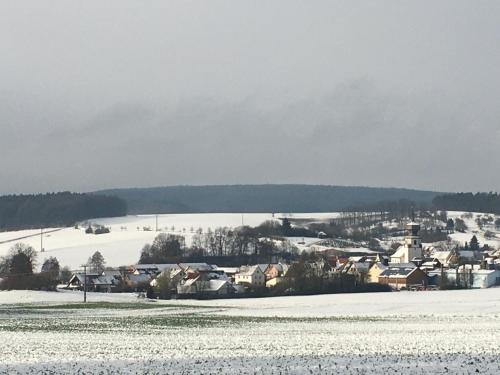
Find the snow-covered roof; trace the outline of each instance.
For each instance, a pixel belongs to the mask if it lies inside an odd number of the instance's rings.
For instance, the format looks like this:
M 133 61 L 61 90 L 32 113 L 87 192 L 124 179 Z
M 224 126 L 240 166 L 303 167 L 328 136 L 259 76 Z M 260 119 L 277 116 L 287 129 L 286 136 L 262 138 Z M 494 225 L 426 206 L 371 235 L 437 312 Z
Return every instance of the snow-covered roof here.
M 434 267 L 435 263 L 434 261 L 426 261 L 422 263 L 422 266 L 427 267 L 432 266 L 430 267 Z
M 280 263 L 275 263 L 273 264 L 269 264 L 268 269 L 275 268 L 278 272 L 282 273 L 287 271 L 288 269 L 288 265 Z
M 182 284 L 182 285 L 186 287 L 190 286 L 194 284 L 199 280 L 199 275 L 198 277 L 190 279 L 185 280 Z
M 208 287 L 204 288 L 204 290 L 208 290 L 217 291 L 221 289 L 223 287 L 230 284 L 226 280 L 212 279 L 214 280 L 209 280 L 209 282 Z
M 151 279 L 150 275 L 146 274 L 128 274 L 127 276 L 130 282 L 135 283 L 149 282 Z
M 400 258 L 404 256 L 405 254 L 405 248 L 402 244 L 392 256 L 391 254 L 391 258 Z
M 440 250 L 441 251 L 436 251 L 432 252 L 432 256 L 438 260 L 442 263 L 446 263 L 451 256 L 452 255 L 452 251 L 450 250 L 446 251 Z
M 397 268 L 416 268 L 416 265 L 414 263 L 408 262 L 410 263 L 389 263 L 388 267 Z
M 102 275 L 92 279 L 92 283 L 95 285 L 113 285 L 115 278 L 112 276 L 106 276 Z
M 388 268 L 388 266 L 380 262 L 377 262 L 373 264 L 371 268 L 376 266 L 378 268 L 383 270 Z
M 86 283 L 85 282 L 84 273 L 74 273 L 69 282 L 71 283 L 73 282 L 75 278 L 82 284 Z M 91 279 L 96 278 L 100 275 L 96 273 L 88 273 L 86 274 L 88 283 Z
M 213 269 L 217 267 L 216 265 L 210 265 L 206 263 L 179 263 L 179 266 L 183 269 L 185 270 L 189 268 L 198 271 L 208 271 Z
M 352 262 L 352 267 L 359 271 L 368 271 L 368 270 L 370 267 L 370 263 L 364 262 L 354 262 L 353 264 Z
M 470 250 L 460 250 L 459 253 L 461 257 L 470 258 L 474 258 L 475 256 L 474 251 Z
M 227 274 L 234 274 L 239 272 L 239 268 L 237 267 L 220 267 L 216 266 L 214 269 L 214 271 L 221 271 Z
M 117 270 L 104 270 L 103 273 L 103 275 L 108 276 L 120 277 L 121 276 L 121 272 Z
M 392 278 L 390 277 L 403 277 L 403 278 L 408 276 L 417 269 L 416 267 L 410 268 L 412 267 L 396 267 L 390 266 L 382 272 L 379 276 Z
M 265 271 L 269 266 L 269 264 L 259 264 L 257 265 L 262 272 L 266 272 Z
M 175 264 L 138 264 L 134 266 L 133 267 L 138 271 L 155 271 L 162 272 L 167 269 L 175 269 L 180 267 L 178 265 L 174 263 Z
M 259 271 L 263 272 L 259 266 L 260 265 L 254 265 L 252 266 L 242 266 L 240 267 L 240 271 L 239 273 L 240 275 L 249 276 L 253 275 L 254 273 Z

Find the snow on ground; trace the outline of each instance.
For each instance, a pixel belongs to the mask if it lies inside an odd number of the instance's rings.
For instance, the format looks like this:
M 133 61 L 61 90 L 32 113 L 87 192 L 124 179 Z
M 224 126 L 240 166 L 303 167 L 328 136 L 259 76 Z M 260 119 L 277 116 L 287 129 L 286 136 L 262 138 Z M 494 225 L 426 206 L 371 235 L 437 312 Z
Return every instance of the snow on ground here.
M 50 292 L 26 290 L 8 291 L 4 291 L 0 290 L 0 306 L 10 304 L 23 304 L 27 303 L 34 304 L 74 303 L 75 302 L 83 302 L 83 292 L 78 291 L 60 290 L 57 292 Z M 132 293 L 99 293 L 87 292 L 87 300 L 90 302 L 134 302 L 139 301 L 136 294 Z
M 83 309 L 58 308 L 41 306 L 36 302 L 75 300 L 79 293 L 22 292 L 0 292 L 0 301 L 31 300 L 33 305 L 0 304 L 0 373 L 18 374 L 33 373 L 95 373 L 234 374 L 326 374 L 335 373 L 358 374 L 374 373 L 379 374 L 473 373 L 496 374 L 500 372 L 498 337 L 500 333 L 500 288 L 483 290 L 334 295 L 210 301 L 170 301 L 151 303 L 152 309 L 112 309 L 102 307 Z M 102 301 L 110 295 L 89 294 L 90 299 Z
M 464 233 L 457 232 L 457 231 L 450 235 L 452 240 L 459 241 L 462 245 L 466 242 L 470 242 L 473 235 L 476 235 L 481 246 L 482 245 L 487 244 L 491 247 L 495 249 L 500 248 L 500 231 L 497 230 L 494 225 L 485 226 L 483 229 L 480 229 L 476 221 L 477 218 L 481 216 L 489 216 L 496 218 L 499 217 L 493 214 L 475 213 L 471 213 L 472 217 L 466 217 L 469 213 L 457 211 L 448 211 L 448 217 L 454 220 L 457 218 L 463 219 L 468 228 L 466 232 Z M 491 238 L 487 239 L 483 236 L 486 230 L 495 233 L 496 238 Z
M 57 257 L 61 265 L 77 270 L 97 250 L 102 253 L 108 266 L 117 266 L 134 264 L 138 261 L 141 249 L 147 243 L 151 243 L 157 234 L 156 230 L 156 215 L 131 216 L 89 220 L 94 224 L 110 227 L 112 233 L 97 235 L 85 234 L 85 227 L 76 228 L 65 228 L 43 235 L 43 247 L 45 251 L 39 255 L 39 268 L 45 258 L 51 256 Z M 336 216 L 338 213 L 278 214 L 256 213 L 247 214 L 231 213 L 221 214 L 170 214 L 158 215 L 158 227 L 160 231 L 185 236 L 187 245 L 189 245 L 195 231 L 200 228 L 205 232 L 209 229 L 213 230 L 219 227 L 237 227 L 243 225 L 256 226 L 267 220 L 275 220 L 279 217 L 285 216 L 298 218 L 302 217 L 316 217 L 323 219 Z M 6 255 L 8 251 L 17 241 L 28 244 L 40 251 L 40 230 L 22 230 L 24 231 L 0 232 L 0 256 Z M 143 230 L 147 228 L 152 230 Z
M 130 216 L 89 220 L 95 224 L 104 225 L 111 228 L 111 233 L 98 235 L 85 235 L 83 226 L 78 229 L 72 228 L 56 228 L 44 229 L 43 238 L 43 245 L 45 252 L 38 257 L 38 268 L 45 258 L 51 256 L 57 257 L 61 264 L 77 270 L 97 250 L 103 254 L 108 266 L 115 266 L 135 264 L 138 260 L 141 248 L 147 243 L 151 243 L 156 235 L 156 215 Z M 340 213 L 311 213 L 275 214 L 259 213 L 249 214 L 228 213 L 224 214 L 170 214 L 158 215 L 158 228 L 165 233 L 171 233 L 185 236 L 187 245 L 190 244 L 194 232 L 200 228 L 205 232 L 209 229 L 213 230 L 218 227 L 236 227 L 242 224 L 256 226 L 267 220 L 276 220 L 281 217 L 287 217 L 301 219 L 325 220 L 337 217 Z M 466 233 L 455 232 L 451 235 L 452 239 L 463 243 L 470 240 L 474 233 L 482 244 L 486 243 L 495 248 L 500 248 L 500 233 L 492 225 L 480 231 L 474 219 L 483 214 L 474 213 L 472 218 L 463 218 L 464 212 L 449 211 L 448 216 L 454 219 L 461 216 L 469 228 Z M 22 242 L 33 246 L 36 250 L 40 250 L 40 229 L 8 232 L 0 232 L 0 256 L 5 255 L 11 246 L 18 242 Z M 318 238 L 288 238 L 293 243 L 301 250 L 307 250 L 318 241 Z M 497 238 L 489 239 L 484 239 L 484 231 L 487 229 L 497 234 Z M 144 228 L 152 229 L 144 231 Z
M 258 298 L 225 299 L 211 300 L 184 300 L 156 301 L 157 304 L 192 306 L 196 307 L 200 305 L 218 308 L 221 314 L 243 316 L 276 317 L 304 317 L 375 316 L 379 317 L 396 316 L 418 316 L 422 315 L 441 316 L 447 315 L 462 316 L 500 316 L 500 288 L 445 291 L 412 292 L 333 294 L 306 296 L 293 296 Z M 27 303 L 41 304 L 82 302 L 83 292 L 62 290 L 58 292 L 20 291 L 0 291 L 0 305 Z M 87 293 L 87 301 L 92 302 L 141 302 L 134 293 Z

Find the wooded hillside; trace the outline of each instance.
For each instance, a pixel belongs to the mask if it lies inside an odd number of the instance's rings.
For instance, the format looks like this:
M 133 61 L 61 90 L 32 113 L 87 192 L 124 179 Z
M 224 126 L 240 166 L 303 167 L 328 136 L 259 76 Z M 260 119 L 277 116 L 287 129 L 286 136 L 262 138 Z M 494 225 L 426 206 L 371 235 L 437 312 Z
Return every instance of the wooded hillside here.
M 16 230 L 36 227 L 63 226 L 73 225 L 75 222 L 92 218 L 121 216 L 126 215 L 127 209 L 125 201 L 117 197 L 105 195 L 87 194 L 82 194 L 66 192 L 54 193 L 30 195 L 9 195 L 0 197 L 0 230 Z
M 316 185 L 213 185 L 209 186 L 177 186 L 150 188 L 122 189 L 107 190 L 96 193 L 115 195 L 125 200 L 130 214 L 181 213 L 203 213 L 240 212 L 244 213 L 259 212 L 328 212 L 369 205 L 383 201 L 394 201 L 405 199 L 416 202 L 424 202 L 430 204 L 432 200 L 438 193 L 427 191 L 393 188 L 380 188 Z

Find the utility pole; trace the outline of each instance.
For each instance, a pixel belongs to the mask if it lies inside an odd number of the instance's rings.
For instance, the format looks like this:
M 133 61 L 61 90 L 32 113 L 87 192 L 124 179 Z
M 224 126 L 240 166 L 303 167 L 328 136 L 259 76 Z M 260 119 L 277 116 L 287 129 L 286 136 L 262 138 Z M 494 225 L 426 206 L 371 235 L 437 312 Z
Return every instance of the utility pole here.
M 158 214 L 156 214 L 155 219 L 155 230 L 157 233 L 158 229 Z
M 41 227 L 40 230 L 40 252 L 43 252 L 44 251 L 43 244 L 43 227 Z
M 87 294 L 87 273 L 86 271 L 87 265 L 83 265 L 84 269 L 84 301 L 82 302 L 86 303 L 87 299 L 86 292 Z

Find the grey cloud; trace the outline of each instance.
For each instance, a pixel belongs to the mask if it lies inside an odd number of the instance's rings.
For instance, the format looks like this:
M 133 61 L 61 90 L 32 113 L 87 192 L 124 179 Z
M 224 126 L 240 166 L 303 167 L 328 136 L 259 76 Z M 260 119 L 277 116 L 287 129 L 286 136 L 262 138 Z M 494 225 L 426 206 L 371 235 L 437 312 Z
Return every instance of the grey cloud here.
M 320 183 L 415 187 L 442 190 L 500 190 L 500 178 L 493 173 L 500 139 L 500 47 L 498 43 L 500 10 L 499 2 L 444 1 L 431 5 L 421 2 L 308 2 L 279 0 L 274 2 L 184 1 L 136 3 L 127 1 L 86 2 L 80 8 L 61 0 L 50 4 L 7 2 L 0 6 L 0 46 L 6 46 L 0 70 L 0 193 L 72 189 L 81 191 L 112 187 L 180 184 L 253 183 Z

